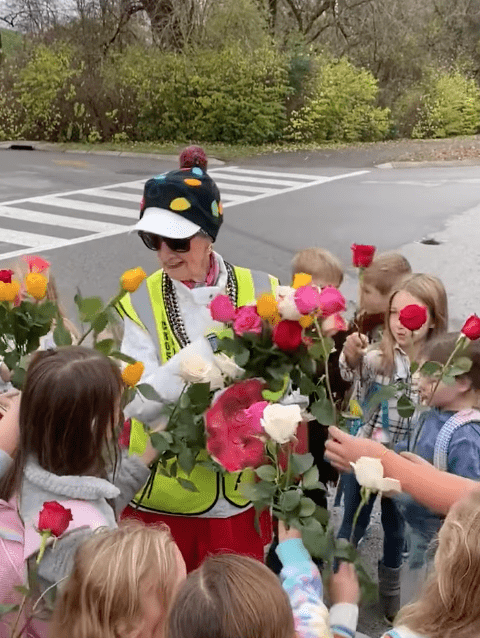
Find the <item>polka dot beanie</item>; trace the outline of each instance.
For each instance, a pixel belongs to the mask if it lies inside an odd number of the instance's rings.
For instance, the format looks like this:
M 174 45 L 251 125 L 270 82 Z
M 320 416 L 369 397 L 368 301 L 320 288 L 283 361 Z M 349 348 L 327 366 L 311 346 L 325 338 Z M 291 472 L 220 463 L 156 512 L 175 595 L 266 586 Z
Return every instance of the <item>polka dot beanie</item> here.
M 223 221 L 223 209 L 218 188 L 210 176 L 198 166 L 192 168 L 171 171 L 148 180 L 144 188 L 144 196 L 141 203 L 140 220 L 147 208 L 156 208 L 170 211 L 197 225 L 215 241 L 220 227 Z

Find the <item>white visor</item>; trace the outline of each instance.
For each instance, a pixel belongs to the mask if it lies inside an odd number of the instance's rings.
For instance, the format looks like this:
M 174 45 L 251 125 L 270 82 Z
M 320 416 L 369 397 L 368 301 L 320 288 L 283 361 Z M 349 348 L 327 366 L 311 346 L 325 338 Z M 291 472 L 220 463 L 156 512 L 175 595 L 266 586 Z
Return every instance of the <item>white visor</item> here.
M 142 219 L 132 228 L 132 231 L 143 231 L 152 233 L 161 236 L 174 239 L 183 239 L 191 237 L 201 230 L 201 227 L 178 214 L 167 210 L 154 207 L 150 207 L 145 209 Z

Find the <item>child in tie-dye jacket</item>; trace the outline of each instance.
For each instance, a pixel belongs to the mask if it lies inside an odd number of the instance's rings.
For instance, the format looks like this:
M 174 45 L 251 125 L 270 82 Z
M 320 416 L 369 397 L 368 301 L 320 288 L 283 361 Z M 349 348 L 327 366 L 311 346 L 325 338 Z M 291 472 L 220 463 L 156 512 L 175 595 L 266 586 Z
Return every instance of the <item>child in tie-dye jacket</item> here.
M 277 576 L 259 561 L 246 556 L 227 554 L 220 554 L 208 557 L 198 569 L 190 573 L 180 588 L 171 611 L 167 635 L 171 638 L 199 638 L 206 636 L 237 638 L 354 638 L 358 616 L 359 586 L 353 566 L 343 563 L 337 573 L 332 577 L 331 594 L 333 605 L 329 612 L 323 601 L 323 588 L 319 572 L 302 543 L 300 532 L 292 528 L 288 532 L 280 522 L 278 554 L 283 564 L 282 574 L 283 589 Z

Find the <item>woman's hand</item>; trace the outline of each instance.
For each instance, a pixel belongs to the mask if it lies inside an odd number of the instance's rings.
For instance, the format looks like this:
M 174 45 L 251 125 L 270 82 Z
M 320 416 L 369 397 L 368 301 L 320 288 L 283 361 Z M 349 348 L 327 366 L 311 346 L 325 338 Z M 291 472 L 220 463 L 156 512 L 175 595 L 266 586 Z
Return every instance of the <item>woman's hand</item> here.
M 9 456 L 13 456 L 17 448 L 19 440 L 19 418 L 21 394 L 16 390 L 0 394 L 0 407 L 4 413 L 0 423 L 0 449 L 4 450 Z
M 347 363 L 350 368 L 355 369 L 359 364 L 368 345 L 368 338 L 362 334 L 357 332 L 351 334 L 346 338 L 343 350 L 344 355 Z
M 329 438 L 326 442 L 325 447 L 325 456 L 335 468 L 342 472 L 351 472 L 352 470 L 350 463 L 355 462 L 362 456 L 380 458 L 384 453 L 386 448 L 381 444 L 370 439 L 354 437 L 346 433 L 334 426 L 329 426 Z
M 360 590 L 355 568 L 353 564 L 344 561 L 340 563 L 338 571 L 331 576 L 329 584 L 330 597 L 333 604 L 344 603 L 358 604 L 360 599 Z

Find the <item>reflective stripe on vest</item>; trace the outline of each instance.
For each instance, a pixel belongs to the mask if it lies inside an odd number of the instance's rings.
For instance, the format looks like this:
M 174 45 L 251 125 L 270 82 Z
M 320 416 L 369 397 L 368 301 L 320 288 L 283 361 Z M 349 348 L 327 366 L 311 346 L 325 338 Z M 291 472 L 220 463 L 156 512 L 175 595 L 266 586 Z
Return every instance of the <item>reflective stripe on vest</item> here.
M 150 497 L 145 496 L 140 505 L 138 501 L 143 489 L 136 496 L 134 501 L 141 510 L 194 516 L 207 512 L 213 508 L 221 495 L 232 505 L 242 508 L 250 502 L 241 496 L 240 485 L 254 482 L 254 471 L 248 470 L 237 473 L 227 473 L 221 474 L 197 464 L 188 477 L 179 467 L 177 472 L 178 478 L 186 478 L 196 485 L 198 492 L 191 492 L 185 489 L 174 479 L 157 474 Z M 117 309 L 122 316 L 126 315 L 150 334 L 161 356 L 159 363 L 165 362 L 181 349 L 174 335 L 169 322 L 164 302 L 162 286 L 163 274 L 161 269 L 146 279 L 146 285 L 142 284 L 136 292 L 123 298 Z M 250 303 L 264 293 L 274 293 L 279 281 L 268 274 L 239 267 L 233 267 L 237 285 L 237 307 Z M 141 455 L 144 451 L 148 438 L 142 423 L 136 419 L 132 420 L 129 452 Z M 205 460 L 209 457 L 206 452 L 202 452 L 198 460 Z

